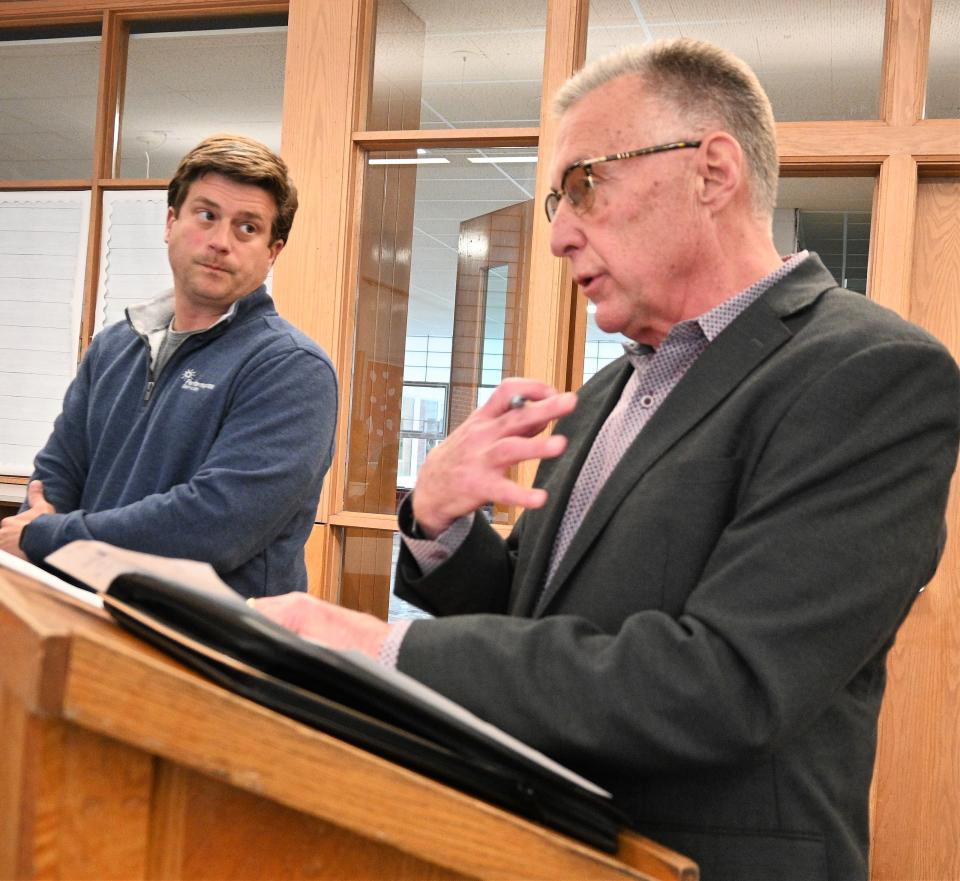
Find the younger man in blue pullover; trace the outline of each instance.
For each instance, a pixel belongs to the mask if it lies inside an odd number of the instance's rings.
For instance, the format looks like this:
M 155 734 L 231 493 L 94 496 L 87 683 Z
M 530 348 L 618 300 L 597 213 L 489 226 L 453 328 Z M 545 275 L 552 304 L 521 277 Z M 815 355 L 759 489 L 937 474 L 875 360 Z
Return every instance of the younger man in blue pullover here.
M 207 561 L 241 594 L 258 597 L 307 587 L 303 547 L 311 529 L 323 477 L 331 461 L 337 406 L 337 384 L 331 361 L 317 345 L 278 315 L 263 283 L 289 235 L 298 199 L 284 162 L 265 146 L 241 136 L 209 137 L 183 158 L 169 186 L 165 236 L 175 284 L 171 292 L 127 311 L 127 320 L 106 328 L 92 342 L 67 393 L 51 437 L 38 455 L 25 509 L 0 524 L 0 547 L 35 562 L 74 539 L 96 539 L 134 550 Z

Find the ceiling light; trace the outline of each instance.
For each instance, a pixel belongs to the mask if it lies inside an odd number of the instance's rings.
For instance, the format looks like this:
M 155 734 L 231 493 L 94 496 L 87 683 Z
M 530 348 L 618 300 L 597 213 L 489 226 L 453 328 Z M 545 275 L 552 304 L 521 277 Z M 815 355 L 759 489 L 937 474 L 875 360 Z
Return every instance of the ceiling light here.
M 469 162 L 475 164 L 497 164 L 520 163 L 536 163 L 538 160 L 536 156 L 514 156 L 492 157 L 467 157 Z
M 449 159 L 440 157 L 432 157 L 430 158 L 409 158 L 387 159 L 369 159 L 367 164 L 374 165 L 409 165 L 432 164 L 449 164 Z

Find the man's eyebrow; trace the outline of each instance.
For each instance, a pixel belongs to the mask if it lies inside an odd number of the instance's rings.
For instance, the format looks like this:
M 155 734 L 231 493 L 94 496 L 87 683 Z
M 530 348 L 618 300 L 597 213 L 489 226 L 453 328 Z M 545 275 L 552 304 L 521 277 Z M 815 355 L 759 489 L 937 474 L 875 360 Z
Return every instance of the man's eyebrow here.
M 214 208 L 218 210 L 222 210 L 221 204 L 205 196 L 199 195 L 195 195 L 191 200 L 196 206 Z M 264 215 L 257 211 L 246 209 L 242 209 L 236 212 L 235 216 L 242 219 L 247 219 L 265 221 Z
M 196 204 L 217 208 L 220 207 L 219 203 L 207 197 L 200 195 L 194 195 L 188 200 Z

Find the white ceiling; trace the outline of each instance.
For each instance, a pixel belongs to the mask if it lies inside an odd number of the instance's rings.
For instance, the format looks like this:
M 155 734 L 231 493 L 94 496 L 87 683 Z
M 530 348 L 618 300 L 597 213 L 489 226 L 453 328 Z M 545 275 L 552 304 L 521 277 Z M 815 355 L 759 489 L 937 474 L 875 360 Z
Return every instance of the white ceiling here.
M 754 67 L 771 96 L 779 120 L 876 117 L 885 0 L 724 0 L 591 0 L 587 54 L 589 59 L 627 42 L 680 34 L 713 40 L 733 50 Z M 546 0 L 474 0 L 470 3 L 436 0 L 382 0 L 375 69 L 375 91 L 406 92 L 418 103 L 422 128 L 533 126 L 538 125 Z M 130 46 L 121 145 L 122 177 L 169 177 L 182 153 L 213 131 L 240 131 L 279 148 L 286 33 L 281 27 L 238 31 L 134 35 Z M 90 175 L 99 45 L 97 37 L 67 40 L 0 43 L 0 179 L 86 178 Z M 410 333 L 424 333 L 450 326 L 459 223 L 531 196 L 536 165 L 476 166 L 464 161 L 473 150 L 431 151 L 450 160 L 450 165 L 418 167 L 412 262 Z M 928 105 L 944 116 L 960 116 L 960 0 L 935 0 Z M 869 211 L 873 180 L 784 180 L 781 206 Z M 485 151 L 500 155 L 532 151 Z

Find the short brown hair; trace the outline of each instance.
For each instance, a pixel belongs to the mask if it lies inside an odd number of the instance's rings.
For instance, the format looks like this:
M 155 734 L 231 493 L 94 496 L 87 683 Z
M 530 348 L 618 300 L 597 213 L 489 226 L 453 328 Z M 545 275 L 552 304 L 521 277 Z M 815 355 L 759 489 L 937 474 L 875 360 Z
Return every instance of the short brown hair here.
M 262 143 L 240 135 L 220 134 L 206 138 L 183 157 L 168 187 L 167 203 L 177 216 L 192 182 L 210 172 L 218 173 L 240 183 L 256 185 L 273 195 L 277 211 L 271 229 L 271 244 L 279 240 L 287 242 L 298 205 L 297 193 L 283 160 Z
M 740 59 L 718 46 L 703 41 L 681 38 L 630 46 L 592 62 L 564 84 L 555 96 L 554 109 L 561 115 L 591 91 L 621 76 L 635 75 L 658 98 L 665 102 L 692 127 L 670 137 L 695 139 L 707 133 L 711 126 L 719 126 L 737 139 L 743 149 L 749 171 L 754 209 L 770 216 L 776 203 L 779 169 L 774 118 L 769 100 L 753 71 Z

